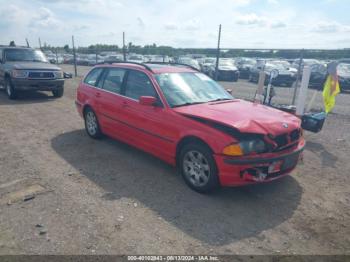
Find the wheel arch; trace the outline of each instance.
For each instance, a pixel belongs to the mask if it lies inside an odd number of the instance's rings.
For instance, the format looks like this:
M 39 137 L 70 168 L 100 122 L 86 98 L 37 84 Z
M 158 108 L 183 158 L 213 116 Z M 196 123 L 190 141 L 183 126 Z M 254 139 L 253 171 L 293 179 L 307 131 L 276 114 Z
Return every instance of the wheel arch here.
M 212 148 L 210 147 L 208 143 L 207 143 L 202 139 L 197 136 L 192 135 L 188 135 L 180 139 L 176 146 L 176 164 L 178 167 L 178 164 L 180 153 L 183 147 L 188 144 L 191 143 L 197 143 L 207 146 L 211 153 L 213 153 L 214 152 Z

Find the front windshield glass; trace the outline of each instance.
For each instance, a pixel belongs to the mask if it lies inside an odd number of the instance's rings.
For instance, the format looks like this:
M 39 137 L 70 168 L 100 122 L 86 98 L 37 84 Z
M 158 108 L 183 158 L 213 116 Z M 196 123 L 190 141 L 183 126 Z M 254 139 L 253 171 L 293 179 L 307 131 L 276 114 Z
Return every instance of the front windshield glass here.
M 9 49 L 5 50 L 5 57 L 6 61 L 24 61 L 43 62 L 48 62 L 45 56 L 40 50 L 26 49 Z
M 340 74 L 350 74 L 350 64 L 346 64 L 343 63 L 339 64 L 337 70 L 339 75 Z
M 216 60 L 212 58 L 208 58 L 204 60 L 204 63 L 215 63 Z
M 265 66 L 265 70 L 270 71 L 274 69 L 283 70 L 285 70 L 284 66 L 280 64 L 266 64 Z
M 222 66 L 232 66 L 233 64 L 234 63 L 230 60 L 219 60 L 219 65 Z
M 227 91 L 214 81 L 212 79 L 201 73 L 191 73 L 187 72 L 185 73 L 164 73 L 156 75 L 156 79 L 169 105 L 173 107 L 199 103 L 205 103 L 211 101 L 229 100 L 234 99 Z

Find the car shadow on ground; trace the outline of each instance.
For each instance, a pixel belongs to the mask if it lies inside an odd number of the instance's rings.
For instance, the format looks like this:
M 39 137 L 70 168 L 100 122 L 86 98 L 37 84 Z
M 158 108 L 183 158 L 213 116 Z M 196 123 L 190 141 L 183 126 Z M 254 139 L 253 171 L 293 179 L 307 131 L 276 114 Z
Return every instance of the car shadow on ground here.
M 53 96 L 51 92 L 41 92 L 37 91 L 25 92 L 21 92 L 18 94 L 18 98 L 15 100 L 10 100 L 7 96 L 4 90 L 0 90 L 0 105 L 6 105 L 23 104 L 27 104 L 42 103 L 49 102 L 52 100 L 58 99 L 54 97 Z
M 310 151 L 318 155 L 319 155 L 323 167 L 331 167 L 335 168 L 335 165 L 338 160 L 338 157 L 331 153 L 321 144 L 316 142 L 308 141 L 306 143 L 305 149 Z
M 88 137 L 83 129 L 57 135 L 51 142 L 54 150 L 71 165 L 92 181 L 105 190 L 103 199 L 107 201 L 113 201 L 123 198 L 129 198 L 138 201 L 153 211 L 159 216 L 186 234 L 209 244 L 218 246 L 230 243 L 247 237 L 256 236 L 261 232 L 275 227 L 289 219 L 300 203 L 302 193 L 302 189 L 294 177 L 288 176 L 278 181 L 265 184 L 233 188 L 224 188 L 215 193 L 208 195 L 202 195 L 192 191 L 188 188 L 177 173 L 174 168 L 150 155 L 125 144 L 108 138 L 96 141 Z

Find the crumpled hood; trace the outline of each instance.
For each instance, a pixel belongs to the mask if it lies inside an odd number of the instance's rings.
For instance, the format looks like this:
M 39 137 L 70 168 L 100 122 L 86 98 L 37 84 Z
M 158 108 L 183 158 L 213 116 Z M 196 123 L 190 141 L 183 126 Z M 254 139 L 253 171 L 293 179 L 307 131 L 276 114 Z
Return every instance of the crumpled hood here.
M 25 69 L 42 70 L 60 70 L 62 69 L 53 64 L 41 62 L 26 62 L 19 61 L 15 62 L 5 62 L 8 64 L 12 64 L 15 69 Z
M 270 134 L 275 136 L 284 133 L 289 132 L 297 128 L 300 128 L 301 123 L 300 119 L 293 115 L 270 107 L 255 103 L 248 102 L 243 100 L 236 99 L 231 101 L 225 101 L 201 104 L 179 107 L 173 110 L 184 115 L 196 117 L 208 120 L 226 125 L 235 128 L 243 133 L 252 133 L 265 135 Z

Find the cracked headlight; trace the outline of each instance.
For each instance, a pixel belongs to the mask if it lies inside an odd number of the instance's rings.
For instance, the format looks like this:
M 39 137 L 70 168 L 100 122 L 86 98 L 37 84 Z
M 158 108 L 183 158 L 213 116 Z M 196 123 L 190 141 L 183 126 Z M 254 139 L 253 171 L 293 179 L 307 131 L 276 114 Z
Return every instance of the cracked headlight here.
M 262 153 L 266 151 L 266 145 L 264 141 L 260 139 L 254 139 L 252 140 L 247 140 L 239 142 L 240 143 L 233 144 L 226 146 L 223 150 L 223 154 L 233 156 L 238 156 L 247 155 L 253 153 Z

